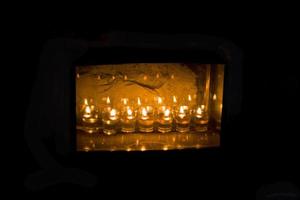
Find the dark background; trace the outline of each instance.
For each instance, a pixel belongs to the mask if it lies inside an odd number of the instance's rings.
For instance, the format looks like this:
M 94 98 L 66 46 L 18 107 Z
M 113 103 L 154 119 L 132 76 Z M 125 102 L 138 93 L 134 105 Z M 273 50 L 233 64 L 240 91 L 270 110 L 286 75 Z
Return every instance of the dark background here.
M 213 155 L 197 159 L 198 153 L 178 153 L 164 153 L 159 156 L 151 154 L 131 156 L 125 159 L 120 155 L 116 159 L 108 157 L 104 159 L 109 163 L 103 164 L 101 168 L 89 166 L 82 163 L 83 168 L 100 174 L 98 186 L 92 190 L 99 195 L 106 194 L 111 187 L 125 195 L 137 195 L 136 190 L 142 191 L 144 196 L 154 195 L 160 191 L 167 195 L 182 195 L 186 197 L 196 194 L 199 200 L 203 194 L 207 197 L 230 197 L 240 199 L 249 198 L 254 199 L 256 191 L 263 185 L 280 181 L 287 181 L 299 185 L 298 163 L 299 141 L 296 137 L 299 133 L 299 99 L 298 95 L 299 85 L 298 62 L 294 62 L 293 58 L 297 55 L 294 46 L 296 39 L 295 27 L 274 17 L 241 19 L 237 16 L 231 19 L 219 18 L 214 21 L 196 20 L 188 20 L 160 21 L 160 23 L 116 23 L 103 20 L 98 22 L 99 26 L 92 23 L 80 22 L 76 20 L 60 21 L 47 20 L 42 22 L 34 22 L 26 25 L 26 29 L 23 36 L 28 44 L 28 49 L 25 53 L 27 68 L 21 68 L 22 74 L 27 77 L 24 83 L 24 118 L 28 103 L 30 92 L 34 82 L 41 52 L 44 44 L 48 39 L 60 37 L 83 37 L 93 39 L 104 33 L 111 31 L 128 31 L 166 34 L 193 33 L 223 37 L 231 41 L 242 49 L 244 56 L 243 105 L 236 131 L 230 138 L 230 145 L 220 153 L 211 152 L 205 155 Z M 39 168 L 24 141 L 24 179 L 29 173 L 36 172 Z M 76 185 L 61 184 L 47 188 L 42 192 L 62 191 L 71 193 L 75 190 L 90 193 L 91 189 L 82 188 Z

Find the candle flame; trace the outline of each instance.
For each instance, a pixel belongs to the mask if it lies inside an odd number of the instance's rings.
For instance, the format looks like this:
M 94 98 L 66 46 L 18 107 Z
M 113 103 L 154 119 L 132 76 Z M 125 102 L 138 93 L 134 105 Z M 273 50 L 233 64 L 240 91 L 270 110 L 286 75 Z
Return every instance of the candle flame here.
M 128 101 L 128 99 L 126 98 L 123 99 L 123 104 L 126 105 L 127 105 Z
M 202 109 L 199 107 L 198 106 L 196 113 L 200 115 L 202 114 Z
M 146 117 L 147 116 L 147 112 L 146 108 L 142 108 L 142 116 Z
M 180 108 L 179 113 L 184 114 L 184 106 L 180 106 Z
M 127 80 L 127 75 L 124 75 L 124 80 Z
M 191 95 L 188 95 L 188 101 L 192 101 L 192 99 Z
M 176 96 L 173 96 L 173 103 L 177 103 L 177 101 Z
M 111 98 L 107 97 L 106 102 L 108 104 L 110 104 L 110 99 Z
M 215 93 L 213 96 L 213 100 L 216 100 L 217 97 Z
M 113 74 L 112 79 L 113 80 L 115 80 L 115 76 Z
M 84 102 L 85 103 L 83 104 L 88 105 L 88 101 L 85 97 Z
M 204 110 L 205 106 L 203 105 L 201 105 L 201 109 Z
M 138 96 L 137 102 L 138 100 L 138 105 L 140 106 L 141 105 L 141 101 L 139 97 Z
M 174 74 L 172 74 L 171 77 L 171 79 L 174 79 Z
M 164 113 L 164 116 L 167 117 L 170 115 L 170 110 L 168 109 L 166 109 Z
M 85 113 L 90 114 L 91 112 L 91 110 L 89 106 L 88 105 L 85 109 Z
M 80 78 L 80 76 L 78 72 L 77 74 L 77 78 Z
M 117 116 L 116 115 L 116 109 L 112 109 L 110 112 L 110 116 L 113 117 Z
M 183 119 L 185 117 L 184 106 L 180 106 L 180 108 L 178 116 Z
M 160 76 L 159 73 L 157 73 L 156 76 L 157 80 Z
M 127 111 L 128 116 L 131 116 L 133 113 L 131 109 L 129 107 Z
M 147 76 L 146 75 L 142 78 L 145 80 L 147 80 Z
M 161 104 L 162 102 L 162 98 L 160 97 L 158 97 L 158 104 Z

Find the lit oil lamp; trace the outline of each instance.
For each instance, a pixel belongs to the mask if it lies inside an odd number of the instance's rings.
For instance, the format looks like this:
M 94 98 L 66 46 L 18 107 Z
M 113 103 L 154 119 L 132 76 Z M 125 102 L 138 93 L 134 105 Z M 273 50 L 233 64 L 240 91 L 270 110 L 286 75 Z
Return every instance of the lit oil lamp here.
M 83 130 L 89 133 L 93 133 L 98 132 L 100 128 L 100 124 L 99 113 L 98 108 L 93 104 L 93 100 L 91 98 L 90 100 L 90 104 L 87 99 L 84 99 L 84 103 L 81 109 L 81 117 L 83 128 Z
M 171 108 L 167 106 L 162 106 L 158 111 L 157 121 L 158 123 L 158 131 L 163 133 L 170 132 L 172 129 L 172 123 L 173 119 L 171 111 Z
M 153 108 L 150 106 L 143 106 L 141 107 L 140 107 L 138 115 L 138 127 L 139 131 L 144 132 L 153 132 L 154 128 L 154 119 Z
M 176 131 L 181 132 L 188 132 L 190 129 L 190 120 L 191 122 L 190 112 L 188 106 L 178 106 L 180 107 L 175 110 L 175 117 Z
M 132 107 L 127 106 L 126 108 L 127 109 L 122 112 L 121 123 L 121 131 L 125 133 L 130 133 L 135 132 L 136 126 L 136 118 L 135 113 L 132 108 Z
M 195 131 L 200 132 L 204 132 L 208 130 L 208 115 L 204 105 L 199 106 L 198 104 L 193 110 L 193 116 L 192 118 L 193 124 Z
M 117 133 L 118 126 L 119 122 L 119 112 L 114 108 L 108 107 L 104 109 L 102 118 L 103 124 L 103 132 L 107 135 L 112 135 L 116 133 Z

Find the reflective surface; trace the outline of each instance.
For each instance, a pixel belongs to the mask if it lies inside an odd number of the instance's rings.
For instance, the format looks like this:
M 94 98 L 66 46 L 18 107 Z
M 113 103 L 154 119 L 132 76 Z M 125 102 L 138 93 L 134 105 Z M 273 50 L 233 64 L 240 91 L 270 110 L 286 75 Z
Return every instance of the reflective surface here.
M 147 133 L 121 134 L 113 135 L 109 136 L 101 134 L 88 134 L 82 131 L 78 130 L 77 133 L 77 150 L 80 151 L 135 151 L 158 150 L 170 150 L 191 148 L 218 147 L 220 142 L 220 137 L 219 133 L 214 132 L 198 133 L 188 132 L 190 133 L 181 133 L 173 132 L 165 134 L 166 133 Z

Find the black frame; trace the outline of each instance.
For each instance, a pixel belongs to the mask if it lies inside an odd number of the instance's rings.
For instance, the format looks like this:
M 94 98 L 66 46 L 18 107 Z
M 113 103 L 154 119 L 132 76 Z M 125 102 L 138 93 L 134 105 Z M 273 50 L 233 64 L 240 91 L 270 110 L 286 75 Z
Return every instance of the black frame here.
M 232 85 L 242 85 L 242 68 L 240 63 L 234 65 L 232 62 L 234 59 L 241 60 L 241 55 L 237 55 L 238 58 L 232 57 L 232 53 L 238 49 L 231 43 L 218 38 L 212 38 L 208 37 L 211 41 L 199 40 L 202 36 L 193 35 L 194 41 L 187 35 L 180 35 L 170 39 L 160 35 L 147 35 L 131 33 L 126 33 L 124 34 L 132 38 L 132 40 L 122 40 L 117 43 L 112 42 L 103 44 L 96 41 L 90 41 L 88 44 L 89 49 L 85 54 L 73 63 L 72 72 L 72 99 L 75 100 L 76 98 L 75 90 L 76 92 L 75 68 L 79 65 L 113 64 L 134 63 L 174 63 L 178 62 L 187 63 L 210 64 L 224 64 L 224 81 L 223 102 L 222 121 L 220 137 L 220 147 L 212 147 L 208 149 L 217 149 L 226 147 L 226 126 L 233 121 L 235 116 L 240 112 L 241 99 L 234 100 L 235 110 L 228 109 L 228 104 L 233 100 L 229 98 L 237 93 L 240 97 L 242 91 L 232 88 Z M 71 144 L 72 152 L 76 152 L 76 156 L 87 154 L 84 152 L 80 152 L 76 151 L 76 134 L 71 134 L 72 142 Z M 210 42 L 231 45 L 229 49 L 224 47 L 221 45 L 216 48 L 208 48 L 204 45 Z M 76 120 L 74 117 L 76 102 L 72 100 L 73 106 L 72 115 L 73 122 L 72 120 L 73 133 L 76 133 Z M 201 149 L 169 150 L 174 152 L 183 151 L 189 152 L 192 151 L 203 151 L 202 147 Z M 150 38 L 150 43 L 142 43 L 136 38 L 143 38 L 147 41 L 146 37 Z M 177 38 L 181 38 L 185 39 L 182 42 L 172 46 L 172 41 L 178 41 Z M 106 154 L 111 152 L 100 151 L 96 151 L 92 154 Z M 144 153 L 146 152 L 130 152 L 130 154 L 135 154 Z M 161 44 L 162 41 L 169 41 L 164 44 Z M 239 82 L 232 78 L 236 79 L 240 78 Z M 119 152 L 114 152 L 113 154 L 121 153 Z M 120 33 L 118 34 L 122 35 L 125 33 Z
M 37 80 L 32 95 L 25 124 L 25 138 L 37 161 L 43 169 L 63 168 L 62 163 L 69 162 L 69 164 L 81 167 L 86 161 L 96 163 L 109 163 L 114 160 L 124 161 L 151 160 L 163 160 L 167 158 L 178 160 L 179 159 L 186 159 L 191 162 L 195 159 L 211 160 L 213 158 L 222 159 L 222 155 L 230 144 L 234 125 L 241 111 L 242 83 L 242 51 L 232 43 L 223 39 L 209 36 L 193 35 L 162 35 L 116 32 L 107 35 L 106 41 L 90 41 L 82 39 L 56 39 L 48 41 L 41 56 L 41 61 Z M 193 61 L 187 57 L 194 51 L 198 63 L 213 63 L 213 60 L 222 61 L 225 65 L 223 104 L 221 135 L 221 146 L 217 148 L 185 150 L 133 152 L 98 152 L 80 153 L 76 151 L 76 143 L 74 146 L 75 128 L 75 78 L 75 66 L 84 60 L 84 56 L 91 48 L 98 49 L 102 49 L 104 52 L 111 53 L 113 60 L 107 60 L 108 63 L 116 60 L 114 57 L 119 50 L 129 53 L 129 49 L 136 51 L 136 61 L 141 62 L 143 56 L 138 52 L 151 50 L 161 56 L 156 62 L 169 62 L 165 54 L 159 54 L 159 51 L 173 53 L 170 61 L 175 62 L 174 55 L 181 55 L 183 60 Z M 118 62 L 122 63 L 126 60 L 133 62 L 132 58 L 125 56 L 123 60 L 118 58 Z M 43 142 L 53 136 L 55 144 L 54 145 Z M 148 52 L 146 55 L 154 62 L 153 55 Z M 178 54 L 181 52 L 185 52 L 185 54 Z

